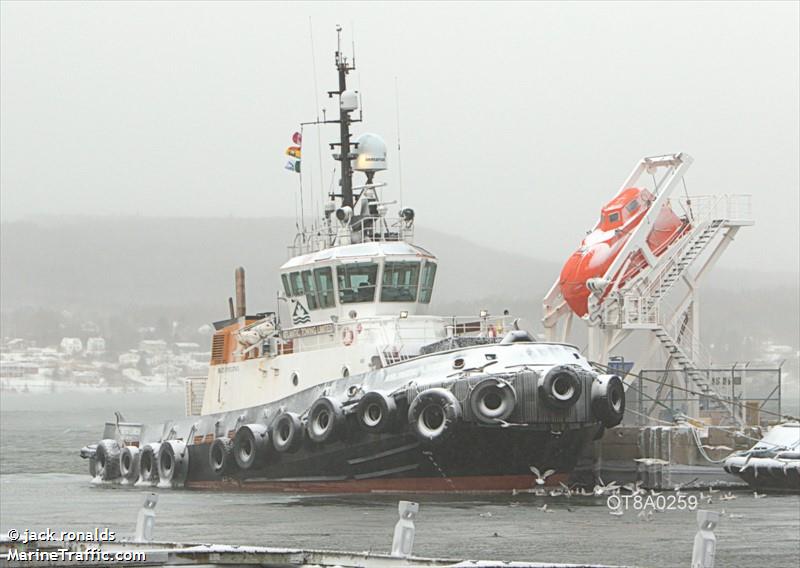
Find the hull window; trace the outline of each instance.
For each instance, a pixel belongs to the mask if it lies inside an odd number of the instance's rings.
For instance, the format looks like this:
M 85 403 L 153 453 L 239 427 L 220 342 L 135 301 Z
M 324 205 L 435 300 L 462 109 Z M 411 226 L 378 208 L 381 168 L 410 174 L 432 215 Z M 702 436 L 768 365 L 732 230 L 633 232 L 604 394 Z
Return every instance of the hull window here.
M 374 301 L 378 266 L 376 263 L 356 263 L 341 265 L 336 267 L 340 301 L 342 304 L 362 302 L 370 302 Z
M 381 302 L 416 302 L 419 279 L 420 262 L 386 262 L 384 266 L 383 277 L 381 292 Z
M 437 265 L 431 262 L 427 262 L 422 271 L 422 275 L 420 287 L 419 300 L 422 303 L 430 303 L 432 295 L 433 288 Z

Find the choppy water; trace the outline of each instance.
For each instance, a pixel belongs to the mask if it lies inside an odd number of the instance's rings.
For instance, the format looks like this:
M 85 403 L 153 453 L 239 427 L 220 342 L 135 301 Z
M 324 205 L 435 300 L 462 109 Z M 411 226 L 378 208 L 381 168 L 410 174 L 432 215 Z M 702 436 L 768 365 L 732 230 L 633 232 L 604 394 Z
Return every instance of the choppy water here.
M 414 553 L 433 556 L 672 567 L 688 567 L 696 525 L 693 512 L 669 511 L 655 514 L 649 523 L 630 511 L 621 517 L 609 516 L 604 499 L 497 495 L 491 497 L 407 495 L 421 504 Z M 132 533 L 145 490 L 114 486 L 93 486 L 89 481 L 86 462 L 77 456 L 78 448 L 99 438 L 103 422 L 119 409 L 129 419 L 155 421 L 182 413 L 182 395 L 89 394 L 29 395 L 0 394 L 0 529 L 82 529 L 106 526 L 122 535 Z M 321 496 L 160 490 L 155 534 L 160 540 L 384 551 L 390 549 L 398 496 Z M 750 492 L 740 492 L 734 501 L 712 503 L 704 508 L 726 511 L 716 532 L 718 540 L 717 567 L 796 567 L 800 558 L 800 496 L 773 496 L 755 500 Z M 539 510 L 546 502 L 551 514 Z

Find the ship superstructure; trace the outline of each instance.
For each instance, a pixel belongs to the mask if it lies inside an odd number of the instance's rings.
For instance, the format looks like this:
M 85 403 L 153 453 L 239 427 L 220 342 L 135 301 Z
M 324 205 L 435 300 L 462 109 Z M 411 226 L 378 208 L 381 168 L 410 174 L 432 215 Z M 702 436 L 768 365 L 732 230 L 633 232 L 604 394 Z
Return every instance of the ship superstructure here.
M 377 134 L 364 134 L 352 142 L 350 130 L 359 95 L 347 89 L 347 75 L 354 67 L 338 48 L 336 55 L 339 89 L 328 93 L 339 100 L 339 119 L 321 121 L 339 126 L 339 141 L 331 145 L 342 174 L 338 190 L 331 194 L 320 223 L 301 229 L 290 248 L 290 259 L 280 267 L 281 292 L 278 311 L 247 314 L 244 268 L 236 271 L 236 300 L 230 299 L 230 318 L 216 322 L 208 377 L 187 379 L 187 417 L 151 426 L 119 420 L 107 424 L 102 441 L 83 450 L 94 475 L 105 480 L 197 487 L 226 486 L 249 489 L 331 491 L 472 491 L 524 489 L 564 480 L 585 444 L 622 420 L 625 402 L 623 384 L 618 376 L 597 374 L 573 345 L 537 342 L 510 316 L 443 317 L 429 314 L 439 261 L 434 254 L 414 242 L 415 211 L 404 207 L 393 217 L 376 175 L 387 168 L 386 146 Z M 363 183 L 354 184 L 354 172 L 364 173 Z

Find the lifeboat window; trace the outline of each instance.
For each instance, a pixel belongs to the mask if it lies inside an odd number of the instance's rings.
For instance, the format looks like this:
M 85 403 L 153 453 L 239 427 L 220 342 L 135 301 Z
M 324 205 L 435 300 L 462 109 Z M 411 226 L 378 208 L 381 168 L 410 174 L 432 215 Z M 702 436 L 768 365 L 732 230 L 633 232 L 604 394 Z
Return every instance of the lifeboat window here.
M 619 212 L 615 212 L 608 215 L 608 219 L 609 223 L 616 223 L 620 220 L 620 216 Z
M 298 272 L 292 272 L 289 276 L 291 287 L 292 296 L 301 296 L 305 294 L 300 273 Z
M 329 266 L 324 268 L 318 268 L 314 270 L 314 274 L 319 303 L 320 308 L 330 308 L 335 307 L 335 300 L 332 270 Z
M 285 295 L 288 297 L 292 297 L 291 287 L 290 289 L 289 279 L 287 274 L 282 274 L 281 277 Z
M 374 263 L 356 263 L 340 265 L 336 267 L 340 302 L 344 303 L 370 302 L 374 301 L 377 276 L 378 265 Z
M 384 266 L 381 293 L 381 302 L 412 302 L 416 301 L 419 276 L 420 262 L 386 262 Z
M 435 263 L 427 262 L 426 263 L 422 271 L 422 275 L 420 285 L 419 301 L 422 303 L 430 303 L 432 295 L 433 287 L 437 266 Z
M 629 203 L 626 207 L 627 211 L 630 213 L 632 213 L 639 209 L 640 205 L 639 200 L 635 199 Z
M 301 273 L 304 288 L 309 309 L 314 310 L 318 309 L 319 305 L 312 274 L 310 270 L 306 270 Z

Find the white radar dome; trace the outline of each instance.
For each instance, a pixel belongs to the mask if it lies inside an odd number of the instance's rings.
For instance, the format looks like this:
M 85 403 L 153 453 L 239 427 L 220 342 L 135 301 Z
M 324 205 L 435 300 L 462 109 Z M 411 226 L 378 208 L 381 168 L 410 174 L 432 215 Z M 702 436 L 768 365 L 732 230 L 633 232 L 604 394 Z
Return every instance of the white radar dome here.
M 355 171 L 368 172 L 382 171 L 387 169 L 387 153 L 386 144 L 380 136 L 370 133 L 364 133 L 356 141 L 358 145 L 356 150 L 357 156 L 353 162 L 353 168 Z

